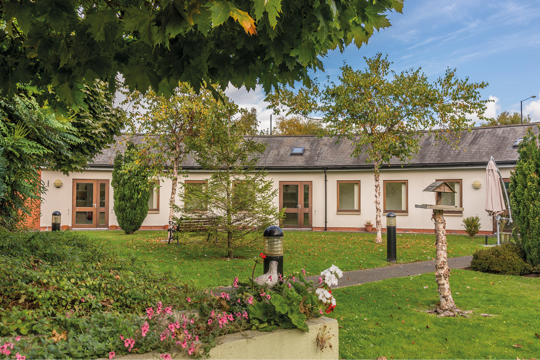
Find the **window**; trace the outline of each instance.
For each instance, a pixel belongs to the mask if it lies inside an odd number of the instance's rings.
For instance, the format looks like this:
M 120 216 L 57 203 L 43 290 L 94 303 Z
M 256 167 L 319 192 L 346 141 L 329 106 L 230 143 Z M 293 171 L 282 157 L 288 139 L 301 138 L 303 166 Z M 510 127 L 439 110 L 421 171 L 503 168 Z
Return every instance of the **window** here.
M 303 155 L 304 153 L 304 147 L 293 147 L 291 151 L 290 155 Z
M 204 180 L 200 181 L 195 181 L 185 180 L 185 191 L 186 191 L 184 200 L 185 202 L 185 207 L 187 210 L 200 211 L 208 211 L 208 204 L 203 200 L 198 197 L 205 188 L 207 183 Z
M 512 224 L 508 224 L 506 220 L 504 223 L 503 232 L 507 232 L 511 233 L 513 230 L 513 228 L 517 226 L 514 218 Z M 503 178 L 503 180 L 508 196 L 508 200 L 510 200 L 510 179 L 508 178 Z M 500 215 L 503 217 L 509 217 L 508 204 L 506 200 L 506 196 L 503 195 L 504 202 L 507 209 L 503 214 Z M 496 224 L 494 221 L 494 232 L 496 232 Z
M 383 204 L 384 212 L 407 213 L 408 211 L 408 181 L 394 180 L 390 180 L 386 181 L 383 181 Z
M 337 181 L 337 199 L 338 197 L 337 208 L 338 212 L 360 212 L 360 181 Z
M 149 209 L 149 212 L 153 212 L 155 213 L 159 212 L 159 189 L 158 184 L 159 183 L 155 182 L 151 184 L 150 191 L 150 196 L 148 205 Z
M 443 193 L 441 197 L 437 202 L 437 205 L 447 205 L 451 206 L 462 207 L 462 180 L 451 180 L 439 179 L 438 181 L 446 181 L 457 193 Z M 445 214 L 462 214 L 462 211 L 444 211 Z

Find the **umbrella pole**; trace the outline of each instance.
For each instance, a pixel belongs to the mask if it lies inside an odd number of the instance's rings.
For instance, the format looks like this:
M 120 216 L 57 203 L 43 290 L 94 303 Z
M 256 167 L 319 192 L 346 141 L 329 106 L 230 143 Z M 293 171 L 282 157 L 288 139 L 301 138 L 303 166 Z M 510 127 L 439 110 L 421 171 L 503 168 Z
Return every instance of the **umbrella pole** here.
M 500 217 L 501 219 L 500 215 L 498 215 L 496 216 L 497 226 L 497 245 L 500 246 Z

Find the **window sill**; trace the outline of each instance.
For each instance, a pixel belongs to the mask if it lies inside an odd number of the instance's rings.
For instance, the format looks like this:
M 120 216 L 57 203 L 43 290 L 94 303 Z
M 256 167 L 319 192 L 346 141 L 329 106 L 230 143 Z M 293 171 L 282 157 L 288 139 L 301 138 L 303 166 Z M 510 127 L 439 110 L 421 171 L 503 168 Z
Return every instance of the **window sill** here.
M 361 215 L 361 212 L 357 211 L 338 211 L 337 210 L 336 215 Z
M 383 215 L 386 216 L 389 212 L 393 212 L 397 215 L 395 216 L 407 216 L 409 215 L 408 212 L 400 212 L 390 211 L 386 211 L 388 212 L 383 212 L 382 216 Z
M 158 210 L 148 210 L 148 214 L 158 214 L 161 212 Z

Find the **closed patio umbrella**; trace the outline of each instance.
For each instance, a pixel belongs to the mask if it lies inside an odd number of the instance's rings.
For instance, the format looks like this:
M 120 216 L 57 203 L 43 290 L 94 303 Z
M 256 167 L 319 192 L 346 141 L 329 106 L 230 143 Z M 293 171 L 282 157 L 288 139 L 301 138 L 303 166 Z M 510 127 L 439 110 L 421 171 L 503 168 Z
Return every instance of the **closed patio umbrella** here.
M 506 188 L 501 186 L 502 178 L 493 158 L 491 157 L 486 169 L 486 210 L 490 216 L 496 216 L 497 224 L 497 244 L 500 245 L 500 221 L 502 217 L 499 215 L 503 214 L 506 209 L 505 202 L 503 196 L 503 189 L 508 205 L 509 203 Z M 511 215 L 511 210 L 509 210 L 509 218 L 505 218 L 509 224 L 512 222 Z

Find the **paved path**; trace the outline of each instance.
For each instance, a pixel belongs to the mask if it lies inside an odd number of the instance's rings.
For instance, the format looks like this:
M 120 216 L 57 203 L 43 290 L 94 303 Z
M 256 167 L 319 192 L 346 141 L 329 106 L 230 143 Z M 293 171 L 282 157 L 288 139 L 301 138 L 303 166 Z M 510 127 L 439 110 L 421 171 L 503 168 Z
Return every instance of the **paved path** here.
M 385 267 L 345 272 L 343 276 L 339 281 L 339 286 L 335 287 L 338 288 L 359 285 L 366 283 L 380 281 L 386 279 L 411 276 L 435 272 L 435 260 L 430 261 L 393 265 Z M 464 257 L 449 258 L 448 262 L 450 269 L 461 269 L 469 267 L 473 256 L 466 256 Z M 219 291 L 224 291 L 229 292 L 233 290 L 231 286 L 219 287 Z M 310 276 L 306 279 L 312 280 L 317 284 L 319 276 Z
M 428 261 L 404 264 L 397 265 L 393 265 L 386 267 L 344 272 L 343 277 L 339 280 L 339 284 L 338 288 L 351 286 L 393 278 L 403 277 L 435 272 L 435 260 L 431 261 Z M 462 257 L 450 258 L 448 262 L 450 269 L 460 269 L 469 267 L 473 256 Z M 318 276 L 311 276 L 307 278 L 316 282 L 318 281 Z

